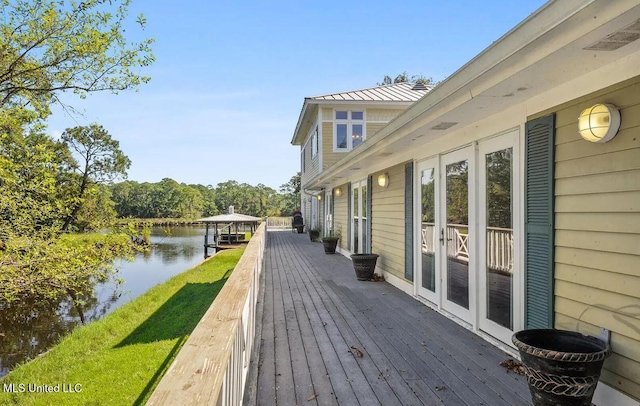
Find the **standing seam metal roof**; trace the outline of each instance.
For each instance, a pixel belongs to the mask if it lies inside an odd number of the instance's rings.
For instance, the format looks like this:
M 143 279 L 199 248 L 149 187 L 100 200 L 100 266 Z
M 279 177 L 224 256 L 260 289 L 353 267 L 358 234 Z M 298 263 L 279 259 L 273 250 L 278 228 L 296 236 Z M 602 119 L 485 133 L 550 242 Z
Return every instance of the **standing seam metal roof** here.
M 328 100 L 351 101 L 382 101 L 405 102 L 414 102 L 418 100 L 432 89 L 432 86 L 427 86 L 426 90 L 412 90 L 414 83 L 397 83 L 395 84 L 385 85 L 362 89 L 346 92 L 308 97 L 307 100 Z

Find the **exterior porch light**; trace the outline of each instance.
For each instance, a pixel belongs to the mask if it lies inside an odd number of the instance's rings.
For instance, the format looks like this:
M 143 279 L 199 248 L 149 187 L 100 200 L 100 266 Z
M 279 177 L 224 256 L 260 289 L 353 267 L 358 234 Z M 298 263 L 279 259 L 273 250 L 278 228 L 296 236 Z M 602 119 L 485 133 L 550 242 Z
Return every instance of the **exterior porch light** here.
M 338 186 L 335 190 L 335 195 L 336 197 L 340 197 L 342 193 L 340 186 L 339 188 Z
M 317 200 L 320 201 L 322 200 L 322 194 L 318 194 L 317 196 Z
M 578 124 L 580 134 L 582 138 L 590 142 L 603 143 L 610 141 L 617 133 L 619 129 L 621 120 L 619 111 L 613 104 L 597 104 L 582 111 L 579 117 Z
M 388 187 L 389 183 L 389 177 L 387 173 L 383 173 L 379 175 L 377 180 L 379 186 L 384 188 Z

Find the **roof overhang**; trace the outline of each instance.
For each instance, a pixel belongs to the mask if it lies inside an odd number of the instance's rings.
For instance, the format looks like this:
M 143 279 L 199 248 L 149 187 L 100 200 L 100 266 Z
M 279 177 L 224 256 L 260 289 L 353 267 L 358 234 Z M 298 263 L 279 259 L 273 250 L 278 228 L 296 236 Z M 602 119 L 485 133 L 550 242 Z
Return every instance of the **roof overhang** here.
M 640 57 L 640 39 L 611 51 L 586 49 L 611 34 L 640 21 L 640 6 L 637 1 L 583 0 L 558 0 L 549 2 L 461 68 L 373 136 L 310 182 L 307 187 L 329 187 L 350 178 L 376 159 L 429 142 L 453 133 L 515 105 L 522 104 L 597 70 L 626 60 Z M 546 101 L 549 108 L 567 101 L 555 99 Z M 574 92 L 572 98 L 578 97 L 581 90 L 586 94 L 592 90 L 584 88 Z M 611 78 L 614 84 L 627 78 Z M 640 73 L 636 67 L 634 76 Z

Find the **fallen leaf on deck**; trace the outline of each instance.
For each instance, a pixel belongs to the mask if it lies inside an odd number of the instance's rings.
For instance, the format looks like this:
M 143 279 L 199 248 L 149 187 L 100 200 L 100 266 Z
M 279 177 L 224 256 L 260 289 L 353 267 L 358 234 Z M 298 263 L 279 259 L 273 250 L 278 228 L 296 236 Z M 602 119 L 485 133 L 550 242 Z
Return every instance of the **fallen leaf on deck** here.
M 447 386 L 436 386 L 435 389 L 436 391 L 440 391 L 448 389 L 445 387 Z
M 379 274 L 374 274 L 371 280 L 371 281 L 378 282 L 384 282 L 385 280 L 384 276 Z
M 508 359 L 500 363 L 500 367 L 501 366 L 507 369 L 507 374 L 510 370 L 511 371 L 520 375 L 524 375 L 525 373 L 522 363 L 512 359 Z
M 361 350 L 354 346 L 349 347 L 355 351 L 351 352 L 358 357 L 363 357 L 364 355 L 364 354 Z
M 318 395 L 316 395 L 318 394 L 314 392 L 313 395 L 308 398 L 308 401 L 311 401 L 316 399 Z

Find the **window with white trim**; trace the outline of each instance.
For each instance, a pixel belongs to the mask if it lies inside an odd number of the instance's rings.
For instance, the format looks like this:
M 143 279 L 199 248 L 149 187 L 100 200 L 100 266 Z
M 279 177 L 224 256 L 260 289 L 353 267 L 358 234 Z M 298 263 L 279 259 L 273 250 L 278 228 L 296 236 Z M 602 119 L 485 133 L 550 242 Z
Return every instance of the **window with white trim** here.
M 316 126 L 312 134 L 311 139 L 311 157 L 312 159 L 317 155 L 318 151 L 318 126 Z
M 352 111 L 336 110 L 334 117 L 334 151 L 349 151 L 359 145 L 365 138 L 365 131 L 364 111 Z
M 305 157 L 305 147 L 303 147 L 301 151 L 301 171 L 304 175 L 305 171 L 306 162 Z

